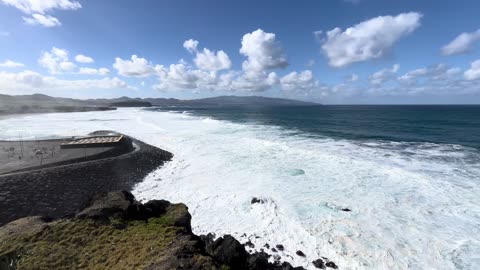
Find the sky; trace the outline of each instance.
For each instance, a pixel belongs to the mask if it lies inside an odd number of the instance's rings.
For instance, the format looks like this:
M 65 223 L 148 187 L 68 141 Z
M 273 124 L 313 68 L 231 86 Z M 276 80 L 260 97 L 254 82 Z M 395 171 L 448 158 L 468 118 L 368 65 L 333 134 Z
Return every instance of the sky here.
M 14 95 L 40 93 L 61 97 L 85 98 L 140 97 L 169 97 L 187 99 L 226 95 L 256 95 L 297 99 L 330 104 L 480 104 L 480 2 L 476 0 L 401 0 L 317 0 L 313 1 L 247 0 L 238 1 L 220 0 L 187 1 L 183 0 L 0 0 L 0 93 Z

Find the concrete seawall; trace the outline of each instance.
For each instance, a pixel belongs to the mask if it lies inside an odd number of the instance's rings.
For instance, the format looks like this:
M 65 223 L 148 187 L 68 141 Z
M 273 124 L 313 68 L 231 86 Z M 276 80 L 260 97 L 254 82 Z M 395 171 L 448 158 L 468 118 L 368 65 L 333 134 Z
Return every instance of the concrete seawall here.
M 18 172 L 4 175 L 0 175 L 0 226 L 4 224 L 22 217 L 37 215 L 47 216 L 58 218 L 73 213 L 83 208 L 91 197 L 98 192 L 107 192 L 117 190 L 131 190 L 135 184 L 143 180 L 146 175 L 172 158 L 172 154 L 137 140 L 132 139 L 138 150 L 112 157 L 112 152 L 108 153 L 107 158 L 101 155 L 96 157 L 101 159 L 79 162 L 71 164 L 55 164 L 60 166 L 49 167 L 23 172 Z

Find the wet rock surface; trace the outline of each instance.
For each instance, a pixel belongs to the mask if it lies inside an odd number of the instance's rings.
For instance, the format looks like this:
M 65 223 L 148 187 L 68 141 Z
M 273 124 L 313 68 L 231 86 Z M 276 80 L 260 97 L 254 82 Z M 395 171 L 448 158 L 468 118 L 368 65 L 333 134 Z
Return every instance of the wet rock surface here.
M 298 256 L 305 257 L 306 256 L 301 250 L 297 250 L 299 251 L 296 251 L 296 253 Z
M 264 200 L 256 197 L 253 197 L 251 200 L 251 204 L 257 204 L 255 203 L 263 204 L 264 202 Z

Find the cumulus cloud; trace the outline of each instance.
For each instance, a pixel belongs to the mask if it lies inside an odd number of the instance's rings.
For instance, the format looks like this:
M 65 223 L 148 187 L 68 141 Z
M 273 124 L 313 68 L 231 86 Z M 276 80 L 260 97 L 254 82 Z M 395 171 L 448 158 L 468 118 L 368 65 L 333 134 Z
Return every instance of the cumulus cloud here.
M 38 73 L 27 70 L 18 73 L 0 72 L 0 88 L 4 89 L 25 90 L 49 90 L 53 89 L 68 90 L 100 89 L 111 89 L 128 88 L 127 83 L 117 78 L 110 78 L 82 80 L 64 80 L 49 76 L 44 76 Z
M 159 66 L 157 69 L 157 73 L 159 77 L 160 82 L 158 84 L 154 85 L 154 89 L 161 90 L 186 90 L 184 89 L 193 90 L 197 89 L 204 90 L 218 90 L 219 84 L 219 75 L 215 72 L 209 72 L 193 68 L 182 62 L 176 64 L 172 64 L 168 67 Z
M 79 63 L 94 63 L 94 59 L 88 56 L 87 56 L 80 54 L 75 56 L 75 61 Z
M 50 74 L 56 74 L 68 71 L 72 71 L 76 68 L 75 64 L 69 61 L 68 55 L 68 51 L 64 49 L 60 49 L 55 47 L 53 47 L 50 52 L 43 52 L 41 56 L 38 61 L 39 64 L 49 70 Z
M 421 13 L 411 12 L 409 13 L 403 13 L 396 16 L 381 16 L 364 21 L 343 31 L 338 27 L 331 30 L 326 33 L 326 38 L 323 43 L 322 48 L 324 52 L 329 59 L 329 64 L 334 67 L 342 67 L 354 63 L 382 57 L 401 38 L 412 32 L 420 26 L 420 20 L 422 16 Z
M 109 74 L 110 72 L 110 70 L 106 68 L 101 68 L 97 69 L 95 68 L 91 68 L 81 67 L 78 72 L 79 74 L 92 75 L 96 75 L 105 76 Z
M 193 53 L 197 51 L 197 47 L 199 43 L 197 40 L 189 39 L 184 42 L 183 47 L 189 51 L 189 52 Z
M 299 90 L 308 90 L 313 88 L 315 84 L 312 71 L 308 70 L 305 70 L 305 71 L 298 73 L 294 71 L 286 75 L 280 79 L 280 85 L 283 89 L 288 91 Z
M 4 61 L 0 63 L 0 67 L 8 68 L 12 68 L 23 67 L 24 65 L 23 63 L 15 62 L 7 59 L 7 60 Z
M 231 68 L 231 61 L 228 55 L 222 50 L 217 52 L 211 51 L 205 47 L 202 52 L 197 49 L 199 43 L 197 40 L 189 39 L 184 42 L 183 47 L 192 53 L 195 53 L 195 57 L 194 62 L 198 68 L 203 70 L 210 71 L 217 71 Z
M 36 13 L 31 15 L 31 17 L 23 17 L 23 19 L 27 24 L 32 25 L 41 25 L 47 27 L 53 27 L 61 25 L 60 21 L 56 18 L 49 15 L 45 15 Z
M 213 52 L 204 47 L 203 52 L 197 52 L 196 56 L 194 60 L 197 67 L 203 70 L 212 71 L 216 71 L 226 69 L 230 69 L 231 65 L 231 61 L 229 57 L 225 52 L 221 50 L 217 52 Z
M 156 68 L 158 67 L 153 66 L 151 62 L 144 58 L 141 58 L 135 55 L 132 55 L 130 60 L 124 60 L 118 57 L 115 60 L 113 67 L 117 70 L 120 75 L 127 77 L 147 77 L 152 75 L 156 73 Z
M 443 55 L 449 55 L 460 54 L 465 53 L 471 50 L 471 48 L 475 42 L 480 41 L 480 29 L 477 29 L 479 30 L 469 33 L 463 33 L 459 35 L 453 40 L 448 44 L 443 47 L 442 47 L 441 51 Z
M 374 73 L 369 77 L 370 83 L 377 86 L 380 85 L 389 80 L 395 78 L 395 75 L 398 71 L 400 67 L 399 64 L 394 64 L 391 69 L 383 69 Z
M 471 63 L 470 69 L 469 69 L 464 72 L 464 78 L 467 80 L 475 80 L 480 79 L 480 59 Z
M 42 25 L 48 27 L 58 26 L 61 25 L 60 21 L 56 18 L 52 16 L 47 14 L 47 13 L 57 9 L 60 10 L 75 10 L 81 8 L 81 4 L 79 2 L 70 0 L 0 0 L 0 2 L 6 5 L 12 6 L 18 9 L 24 13 L 30 15 L 30 17 L 23 17 L 24 21 L 29 24 L 36 25 Z
M 316 83 L 310 70 L 299 72 L 292 72 L 281 78 L 272 69 L 287 67 L 288 63 L 282 50 L 273 33 L 267 33 L 260 29 L 243 35 L 240 53 L 247 57 L 242 66 L 242 70 L 238 71 L 230 70 L 232 64 L 228 55 L 223 50 L 213 51 L 206 48 L 199 49 L 199 41 L 192 39 L 187 40 L 183 43 L 183 47 L 195 56 L 193 60 L 194 66 L 181 59 L 177 64 L 172 64 L 168 66 L 154 65 L 145 59 L 132 56 L 132 60 L 124 60 L 117 58 L 114 66 L 121 75 L 128 76 L 142 77 L 156 74 L 159 82 L 152 87 L 160 91 L 171 90 L 188 90 L 197 91 L 201 90 L 220 91 L 236 91 L 259 92 L 278 87 L 285 90 L 304 90 L 314 87 Z
M 242 63 L 243 70 L 248 71 L 256 72 L 278 68 L 284 68 L 288 66 L 288 62 L 279 43 L 276 40 L 276 35 L 273 33 L 266 33 L 261 29 L 245 34 L 242 39 L 241 44 L 240 53 L 246 56 L 247 60 Z

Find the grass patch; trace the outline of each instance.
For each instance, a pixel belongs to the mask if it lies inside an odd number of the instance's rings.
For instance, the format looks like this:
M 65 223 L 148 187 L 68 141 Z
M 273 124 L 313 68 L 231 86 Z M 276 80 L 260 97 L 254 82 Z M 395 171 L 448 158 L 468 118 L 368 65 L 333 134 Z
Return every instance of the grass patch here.
M 126 221 L 119 219 L 114 219 L 109 223 L 103 223 L 88 219 L 73 219 L 61 220 L 50 223 L 43 230 L 28 234 L 13 234 L 0 240 L 0 256 L 10 254 L 18 254 L 19 258 L 16 262 L 16 269 L 134 269 L 143 268 L 150 264 L 159 260 L 165 253 L 165 249 L 175 241 L 175 237 L 179 231 L 184 230 L 184 228 L 174 226 L 175 219 L 169 215 L 156 218 L 151 218 L 147 221 Z

